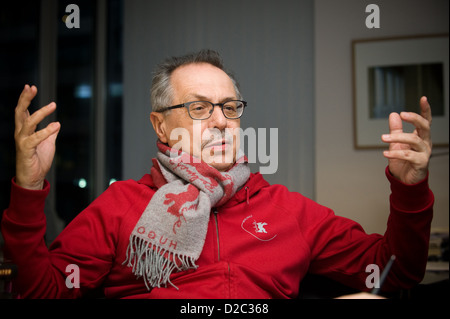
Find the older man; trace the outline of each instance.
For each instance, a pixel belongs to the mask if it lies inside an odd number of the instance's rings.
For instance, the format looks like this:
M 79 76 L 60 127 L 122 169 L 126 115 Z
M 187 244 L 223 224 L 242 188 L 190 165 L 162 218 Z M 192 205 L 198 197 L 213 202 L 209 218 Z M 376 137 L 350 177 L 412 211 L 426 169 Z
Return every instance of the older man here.
M 384 154 L 389 163 L 385 173 L 391 184 L 391 212 L 386 233 L 369 235 L 355 222 L 335 215 L 331 210 L 279 185 L 269 185 L 259 173 L 250 173 L 245 155 L 238 153 L 236 133 L 247 103 L 243 101 L 236 81 L 224 68 L 218 53 L 207 50 L 166 60 L 158 68 L 152 84 L 152 112 L 149 118 L 158 137 L 158 151 L 150 172 L 137 181 L 116 182 L 68 225 L 48 249 L 44 242 L 45 226 L 44 203 L 50 187 L 45 177 L 51 165 L 55 151 L 55 140 L 60 128 L 60 123 L 53 123 L 38 132 L 35 127 L 57 107 L 53 102 L 30 115 L 27 109 L 37 92 L 35 87 L 25 86 L 16 109 L 17 173 L 12 182 L 11 202 L 3 217 L 2 230 L 5 241 L 5 254 L 19 266 L 19 275 L 14 285 L 24 297 L 80 297 L 89 290 L 101 287 L 108 298 L 292 298 L 297 297 L 302 278 L 309 272 L 324 275 L 360 290 L 368 290 L 366 267 L 373 264 L 383 268 L 393 254 L 396 258 L 383 289 L 410 288 L 422 279 L 425 268 L 434 197 L 428 186 L 428 164 L 431 151 L 430 127 L 431 109 L 425 97 L 420 100 L 421 115 L 413 113 L 391 114 L 389 121 L 390 133 L 381 138 L 391 146 Z M 66 270 L 75 264 L 79 270 L 79 285 L 74 285 Z M 411 123 L 417 128 L 414 133 L 403 133 L 402 120 Z

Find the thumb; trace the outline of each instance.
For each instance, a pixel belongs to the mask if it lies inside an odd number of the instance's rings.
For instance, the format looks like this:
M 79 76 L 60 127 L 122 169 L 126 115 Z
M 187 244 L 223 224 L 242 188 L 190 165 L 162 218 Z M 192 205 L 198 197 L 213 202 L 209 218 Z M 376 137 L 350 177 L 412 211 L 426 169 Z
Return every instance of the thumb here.
M 51 145 L 55 146 L 57 137 L 60 131 L 61 126 L 59 122 L 55 122 L 50 124 L 49 124 L 46 129 L 37 132 L 37 134 L 42 132 L 42 137 L 41 142 L 44 142 L 47 146 L 47 147 Z M 45 131 L 46 137 L 44 134 Z
M 397 133 L 402 133 L 403 131 L 403 126 L 401 118 L 399 114 L 394 112 L 389 115 L 389 126 L 390 134 Z
M 56 144 L 56 139 L 59 132 L 60 131 L 58 131 L 54 133 L 49 136 L 47 140 L 49 140 L 47 141 L 54 145 Z
M 48 136 L 46 139 L 49 142 L 53 144 L 55 144 L 57 138 L 60 130 L 61 130 L 61 124 L 58 122 L 53 122 L 55 123 L 50 123 L 47 127 L 48 129 L 52 131 Z

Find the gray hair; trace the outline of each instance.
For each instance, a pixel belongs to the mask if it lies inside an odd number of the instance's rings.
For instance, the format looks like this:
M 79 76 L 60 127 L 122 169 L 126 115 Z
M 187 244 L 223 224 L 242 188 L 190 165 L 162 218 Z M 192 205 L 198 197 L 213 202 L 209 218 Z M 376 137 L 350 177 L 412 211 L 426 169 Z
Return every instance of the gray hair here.
M 151 89 L 151 99 L 152 111 L 158 111 L 164 108 L 172 105 L 173 95 L 173 91 L 170 80 L 172 72 L 180 66 L 196 63 L 208 63 L 224 71 L 230 78 L 234 86 L 235 92 L 238 99 L 243 99 L 239 89 L 239 84 L 231 73 L 225 69 L 223 62 L 218 52 L 211 50 L 201 50 L 201 51 L 178 57 L 172 57 L 167 59 L 157 66 L 152 82 Z

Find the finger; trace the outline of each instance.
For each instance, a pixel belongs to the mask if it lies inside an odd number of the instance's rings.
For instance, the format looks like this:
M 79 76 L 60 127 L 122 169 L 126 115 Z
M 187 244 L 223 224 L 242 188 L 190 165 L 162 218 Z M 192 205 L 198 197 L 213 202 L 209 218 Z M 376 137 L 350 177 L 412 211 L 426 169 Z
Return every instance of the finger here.
M 426 96 L 423 96 L 420 100 L 420 102 L 421 116 L 426 119 L 429 123 L 430 127 L 431 126 L 432 120 L 432 114 L 431 107 L 428 101 Z
M 384 151 L 383 154 L 386 158 L 406 161 L 414 165 L 419 166 L 423 165 L 423 163 L 427 163 L 426 156 L 425 154 L 421 152 L 417 152 L 413 150 L 403 149 L 396 149 L 398 150 L 394 150 Z
M 403 126 L 402 121 L 399 114 L 394 112 L 393 112 L 389 115 L 389 119 L 388 121 L 390 134 L 386 134 L 382 135 L 382 141 L 388 143 L 390 143 L 389 148 L 392 149 L 395 144 L 391 143 L 390 136 L 393 134 L 399 134 L 403 133 Z M 402 148 L 404 147 L 400 146 L 398 147 Z
M 56 139 L 56 137 L 59 132 L 61 126 L 59 122 L 54 122 L 52 123 L 51 123 L 45 128 L 36 132 L 32 135 L 27 138 L 26 145 L 27 148 L 34 148 L 36 147 L 42 142 L 51 136 L 53 143 Z
M 394 145 L 392 143 L 403 144 L 403 147 L 395 147 L 395 149 L 411 149 L 418 152 L 426 152 L 430 150 L 424 140 L 416 134 L 412 133 L 396 133 L 394 134 L 386 134 L 382 136 L 383 142 L 387 143 L 391 143 L 390 145 Z M 393 147 L 390 147 L 390 151 L 394 149 Z M 409 146 L 410 147 L 406 147 L 406 145 Z
M 389 126 L 390 134 L 402 133 L 403 131 L 403 127 L 402 120 L 399 114 L 394 112 L 389 115 Z
M 406 122 L 410 123 L 415 126 L 416 130 L 416 134 L 428 142 L 431 138 L 430 129 L 430 122 L 424 117 L 423 116 L 413 112 L 402 112 L 400 115 L 401 119 Z
M 34 133 L 38 124 L 46 117 L 55 111 L 56 107 L 56 103 L 52 102 L 52 103 L 48 104 L 32 114 L 31 116 L 27 117 L 23 123 L 22 124 L 22 128 L 19 134 L 26 136 L 28 136 Z
M 19 97 L 17 105 L 15 111 L 15 120 L 16 130 L 21 130 L 23 120 L 29 116 L 28 108 L 30 105 L 32 100 L 33 100 L 37 93 L 37 89 L 35 86 L 31 86 L 31 87 L 27 84 L 26 84 Z
M 34 85 L 30 87 L 27 83 L 24 88 L 19 97 L 18 103 L 16 107 L 17 110 L 21 112 L 26 111 L 30 104 L 32 100 L 33 100 L 37 93 L 37 89 Z

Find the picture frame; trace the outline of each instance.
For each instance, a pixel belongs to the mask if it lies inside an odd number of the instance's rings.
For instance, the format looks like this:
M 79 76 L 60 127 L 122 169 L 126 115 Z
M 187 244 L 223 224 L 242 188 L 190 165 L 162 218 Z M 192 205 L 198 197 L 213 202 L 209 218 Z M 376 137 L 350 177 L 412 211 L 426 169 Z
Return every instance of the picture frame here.
M 381 141 L 381 135 L 389 132 L 388 117 L 391 112 L 411 111 L 420 113 L 419 101 L 421 96 L 426 95 L 432 108 L 433 120 L 433 130 L 432 134 L 433 146 L 448 146 L 449 142 L 449 38 L 447 33 L 437 35 L 352 40 L 354 127 L 354 145 L 355 149 L 380 148 L 387 148 L 386 144 Z M 415 129 L 410 123 L 404 123 L 403 130 L 411 133 Z

